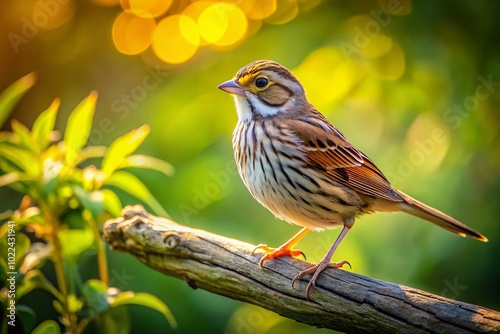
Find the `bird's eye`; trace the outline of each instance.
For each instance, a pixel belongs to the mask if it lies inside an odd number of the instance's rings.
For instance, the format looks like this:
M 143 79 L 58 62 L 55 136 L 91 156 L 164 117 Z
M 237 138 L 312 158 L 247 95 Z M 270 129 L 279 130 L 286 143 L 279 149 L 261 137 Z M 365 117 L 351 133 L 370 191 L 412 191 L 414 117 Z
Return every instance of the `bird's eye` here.
M 260 77 L 256 79 L 255 83 L 256 87 L 261 88 L 263 88 L 267 86 L 268 84 L 268 79 L 264 77 Z

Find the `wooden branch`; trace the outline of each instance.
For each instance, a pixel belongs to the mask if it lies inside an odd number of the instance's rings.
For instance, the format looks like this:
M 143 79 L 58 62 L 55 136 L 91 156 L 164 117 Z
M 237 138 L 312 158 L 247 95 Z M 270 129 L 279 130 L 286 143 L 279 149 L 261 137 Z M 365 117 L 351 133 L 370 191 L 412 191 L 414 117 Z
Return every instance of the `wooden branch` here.
M 104 238 L 116 250 L 130 253 L 149 266 L 167 275 L 183 279 L 194 289 L 199 288 L 231 298 L 254 304 L 300 322 L 314 326 L 352 333 L 477 333 L 500 332 L 500 313 L 486 308 L 456 301 L 413 288 L 383 281 L 342 270 L 329 268 L 319 276 L 316 287 L 312 289 L 309 302 L 305 297 L 306 281 L 297 282 L 293 288 L 290 281 L 299 271 L 308 268 L 308 263 L 297 259 L 287 258 L 266 261 L 264 269 L 257 267 L 261 254 L 251 255 L 254 245 L 180 225 L 170 220 L 149 215 L 140 205 L 123 209 L 123 218 L 107 221 L 104 227 Z

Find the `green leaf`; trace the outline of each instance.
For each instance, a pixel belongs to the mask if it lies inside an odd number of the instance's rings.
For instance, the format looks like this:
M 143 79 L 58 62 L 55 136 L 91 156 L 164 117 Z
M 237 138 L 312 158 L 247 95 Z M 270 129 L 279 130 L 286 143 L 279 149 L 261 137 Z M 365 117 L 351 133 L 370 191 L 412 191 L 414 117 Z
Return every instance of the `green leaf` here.
M 107 147 L 105 146 L 90 146 L 83 148 L 80 153 L 80 157 L 78 161 L 78 163 L 82 162 L 89 159 L 95 158 L 99 158 L 103 157 L 106 153 Z
M 95 319 L 98 324 L 97 334 L 120 333 L 131 333 L 131 324 L 130 315 L 126 307 L 120 308 L 108 309 L 101 313 L 97 315 Z
M 175 319 L 170 311 L 163 301 L 153 295 L 146 293 L 135 293 L 131 291 L 120 292 L 111 302 L 110 305 L 113 308 L 123 305 L 131 304 L 140 305 L 150 308 L 159 312 L 166 318 L 172 328 L 177 328 L 177 324 Z
M 89 210 L 95 220 L 97 220 L 98 216 L 104 212 L 104 197 L 102 193 L 98 191 L 88 192 L 82 188 L 77 186 L 73 186 L 72 188 L 76 196 L 79 200 L 83 207 Z
M 57 300 L 53 300 L 52 303 L 53 306 L 56 311 L 61 315 L 65 314 L 66 313 L 65 308 L 63 305 L 63 303 Z
M 83 306 L 83 302 L 77 296 L 73 294 L 69 294 L 68 297 L 68 307 L 69 311 L 75 313 L 79 312 L 82 308 Z
M 136 177 L 132 174 L 128 172 L 124 171 L 115 171 L 106 182 L 106 184 L 116 187 L 128 193 L 141 200 L 151 207 L 156 214 L 164 217 L 168 217 L 168 215 L 161 205 L 153 196 L 144 184 Z
M 0 256 L 4 259 L 8 259 L 9 248 L 14 247 L 15 249 L 15 268 L 8 268 L 10 272 L 16 271 L 21 265 L 25 255 L 29 249 L 31 242 L 29 238 L 23 233 L 16 228 L 11 225 L 3 224 L 1 234 L 3 235 L 0 241 Z M 12 233 L 13 229 L 17 230 Z M 12 229 L 7 228 L 12 226 Z
M 80 103 L 70 115 L 67 124 L 64 136 L 64 143 L 66 150 L 66 162 L 69 166 L 73 166 L 79 157 L 80 151 L 86 144 L 91 130 L 97 96 L 97 92 L 92 92 L 89 96 Z
M 32 136 L 38 149 L 38 152 L 42 152 L 44 150 L 49 146 L 50 142 L 50 137 L 51 133 L 54 128 L 57 114 L 60 103 L 60 99 L 55 99 L 49 107 L 49 108 L 40 114 L 35 121 L 32 128 Z
M 58 236 L 62 246 L 63 254 L 64 259 L 69 260 L 73 260 L 85 250 L 92 246 L 94 241 L 94 234 L 90 229 L 86 228 L 87 229 L 77 229 L 65 230 L 59 231 Z
M 7 173 L 15 171 L 19 171 L 20 169 L 17 165 L 13 164 L 10 160 L 6 159 L 3 155 L 0 154 L 0 171 L 4 172 L 2 173 Z M 2 145 L 0 142 L 0 149 L 2 149 Z
M 0 94 L 0 127 L 2 126 L 15 105 L 22 96 L 26 93 L 28 89 L 34 85 L 36 78 L 34 71 L 13 83 Z
M 46 320 L 43 322 L 33 330 L 32 334 L 60 334 L 60 330 L 59 326 L 56 321 L 52 320 Z
M 135 129 L 128 133 L 118 138 L 110 145 L 104 158 L 102 164 L 102 170 L 106 176 L 106 178 L 108 177 L 123 163 L 124 159 L 134 152 L 141 144 L 149 133 L 150 131 L 149 126 L 144 125 L 139 128 Z
M 131 167 L 140 168 L 144 168 L 156 170 L 168 176 L 172 176 L 174 173 L 174 167 L 168 163 L 164 161 L 150 156 L 145 155 L 141 155 L 132 155 L 124 159 L 123 163 L 118 167 L 121 168 Z
M 91 309 L 97 313 L 101 313 L 110 307 L 110 306 L 107 300 L 108 294 L 108 289 L 107 285 L 103 282 L 99 280 L 95 279 L 89 279 L 82 287 L 82 292 L 87 302 L 87 304 Z
M 26 126 L 15 119 L 14 118 L 11 123 L 14 136 L 15 140 L 16 143 L 24 148 L 32 150 L 35 145 L 32 135 L 29 130 Z
M 19 231 L 17 231 L 15 235 L 16 243 L 15 241 L 16 257 L 16 268 L 20 267 L 23 261 L 26 254 L 30 248 L 31 244 L 31 241 L 27 235 Z
M 5 159 L 17 166 L 20 170 L 25 172 L 29 176 L 34 178 L 38 178 L 41 173 L 40 165 L 39 162 L 34 155 L 33 152 L 23 149 L 20 147 L 16 147 L 4 145 L 0 145 L 0 155 Z
M 36 315 L 33 309 L 25 305 L 16 305 L 16 315 L 20 320 L 23 326 L 25 333 L 31 332 L 34 327 L 36 323 Z
M 57 300 L 61 301 L 65 300 L 61 294 L 44 275 L 41 271 L 37 269 L 33 269 L 26 274 L 20 285 L 17 286 L 16 295 L 17 298 L 20 298 L 36 288 L 42 289 L 52 294 Z
M 112 191 L 108 189 L 102 189 L 100 191 L 104 197 L 104 207 L 106 211 L 110 213 L 113 217 L 119 217 L 121 214 L 122 208 L 123 208 L 120 200 L 116 194 Z

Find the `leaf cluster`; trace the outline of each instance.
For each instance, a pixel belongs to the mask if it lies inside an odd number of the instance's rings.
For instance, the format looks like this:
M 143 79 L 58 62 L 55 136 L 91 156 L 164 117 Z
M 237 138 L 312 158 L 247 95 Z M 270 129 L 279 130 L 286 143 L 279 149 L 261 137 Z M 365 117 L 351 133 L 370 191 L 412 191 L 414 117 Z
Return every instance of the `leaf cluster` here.
M 149 127 L 144 125 L 117 138 L 108 146 L 86 146 L 92 127 L 98 93 L 92 92 L 74 110 L 69 116 L 63 136 L 55 128 L 60 101 L 56 98 L 51 105 L 37 117 L 31 129 L 14 119 L 11 123 L 12 131 L 0 132 L 0 186 L 8 186 L 25 196 L 17 209 L 0 214 L 0 219 L 5 221 L 0 230 L 0 277 L 3 282 L 14 276 L 16 289 L 11 295 L 7 286 L 1 289 L 0 302 L 6 306 L 16 300 L 16 314 L 27 333 L 37 325 L 35 312 L 28 306 L 18 304 L 20 299 L 34 289 L 43 289 L 53 295 L 53 306 L 60 315 L 59 320 L 68 333 L 80 333 L 94 320 L 99 319 L 99 326 L 105 332 L 116 332 L 126 330 L 127 322 L 123 320 L 123 311 L 117 307 L 126 304 L 137 304 L 146 306 L 161 312 L 174 327 L 175 321 L 166 305 L 156 297 L 148 294 L 119 290 L 109 286 L 105 246 L 101 238 L 101 225 L 106 218 L 119 216 L 122 208 L 122 202 L 112 189 L 117 188 L 130 194 L 147 204 L 159 215 L 167 216 L 166 212 L 141 181 L 125 169 L 130 167 L 154 169 L 170 176 L 174 170 L 170 164 L 150 156 L 134 153 L 149 134 Z M 11 85 L 0 96 L 0 127 L 5 122 L 16 103 L 35 82 L 35 76 L 32 72 Z M 78 274 L 77 262 L 80 255 L 92 247 L 96 248 L 100 279 L 93 279 L 83 282 Z M 40 324 L 34 329 L 34 333 L 56 333 L 60 331 L 59 325 L 53 319 Z M 58 284 L 48 281 L 43 271 L 46 261 L 53 261 Z M 102 159 L 99 168 L 90 162 L 96 159 Z M 4 318 L 1 329 L 6 329 L 8 318 Z M 16 258 L 8 257 L 14 253 Z

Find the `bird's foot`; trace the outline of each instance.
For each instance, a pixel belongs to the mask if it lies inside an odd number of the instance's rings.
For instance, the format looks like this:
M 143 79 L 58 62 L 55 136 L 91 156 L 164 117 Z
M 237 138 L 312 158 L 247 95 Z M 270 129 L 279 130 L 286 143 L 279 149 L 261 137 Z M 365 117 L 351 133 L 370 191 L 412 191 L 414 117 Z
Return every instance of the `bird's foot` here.
M 265 255 L 260 259 L 259 263 L 259 267 L 262 267 L 264 262 L 268 260 L 282 257 L 287 256 L 295 257 L 302 256 L 306 259 L 305 254 L 301 250 L 291 249 L 286 247 L 272 248 L 264 244 L 259 244 L 261 245 L 256 246 L 252 252 L 253 255 L 258 249 L 264 251 Z
M 329 267 L 336 268 L 341 268 L 347 264 L 351 269 L 352 267 L 348 261 L 335 262 L 331 263 L 325 260 L 322 260 L 310 268 L 300 272 L 292 279 L 292 287 L 297 280 L 299 280 L 308 275 L 313 275 L 306 287 L 306 297 L 309 301 L 309 294 L 311 287 L 315 286 L 316 280 L 320 273 L 324 270 Z

